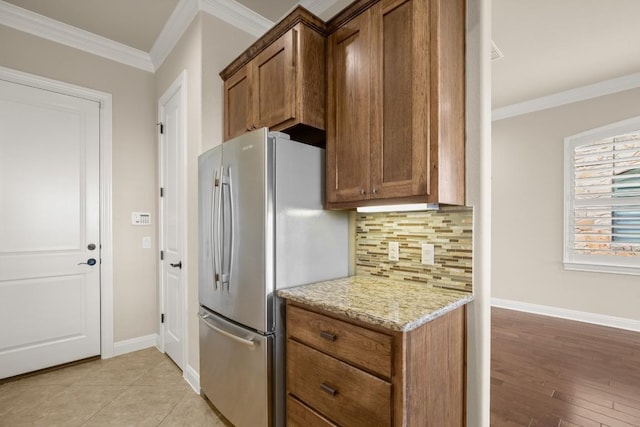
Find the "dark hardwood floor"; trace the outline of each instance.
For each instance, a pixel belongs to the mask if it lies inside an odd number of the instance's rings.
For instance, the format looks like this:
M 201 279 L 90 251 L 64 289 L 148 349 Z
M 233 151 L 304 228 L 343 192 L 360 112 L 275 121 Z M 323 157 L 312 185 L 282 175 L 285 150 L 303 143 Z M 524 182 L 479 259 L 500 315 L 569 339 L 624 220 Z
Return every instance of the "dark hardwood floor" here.
M 492 308 L 491 426 L 582 426 L 595 427 L 640 426 L 640 333 L 550 317 L 497 308 Z

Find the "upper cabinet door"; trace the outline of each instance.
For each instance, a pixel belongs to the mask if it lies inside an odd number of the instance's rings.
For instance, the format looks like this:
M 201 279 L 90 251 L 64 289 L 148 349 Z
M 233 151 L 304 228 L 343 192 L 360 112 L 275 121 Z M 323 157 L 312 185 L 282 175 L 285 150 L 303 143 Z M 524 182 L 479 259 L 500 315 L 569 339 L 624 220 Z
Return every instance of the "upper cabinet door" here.
M 371 198 L 390 198 L 428 195 L 429 191 L 429 65 L 428 2 L 419 0 L 383 0 L 372 7 L 372 35 L 373 39 L 371 79 L 372 87 L 371 113 L 372 117 L 371 172 Z
M 376 2 L 361 0 L 352 4 L 329 22 L 328 56 L 327 173 L 327 207 L 336 209 L 372 205 L 425 202 L 464 205 L 465 133 L 464 97 L 465 77 L 464 72 L 465 0 L 380 0 Z
M 251 108 L 249 76 L 248 77 L 247 66 L 245 66 L 224 82 L 224 139 L 227 140 L 242 134 L 250 130 L 251 122 Z
M 250 64 L 251 80 L 254 86 L 253 91 L 254 96 L 252 102 L 254 125 L 258 127 L 275 127 L 288 120 L 295 118 L 295 105 L 296 93 L 295 88 L 296 64 L 295 60 L 296 56 L 297 33 L 296 29 L 291 29 L 255 57 Z
M 369 175 L 371 128 L 371 117 L 370 113 L 371 93 L 370 83 L 371 79 L 371 11 L 368 10 L 350 21 L 329 36 L 327 44 L 327 69 L 328 81 L 326 157 L 327 156 L 326 196 L 329 203 L 335 203 L 368 199 L 370 190 Z

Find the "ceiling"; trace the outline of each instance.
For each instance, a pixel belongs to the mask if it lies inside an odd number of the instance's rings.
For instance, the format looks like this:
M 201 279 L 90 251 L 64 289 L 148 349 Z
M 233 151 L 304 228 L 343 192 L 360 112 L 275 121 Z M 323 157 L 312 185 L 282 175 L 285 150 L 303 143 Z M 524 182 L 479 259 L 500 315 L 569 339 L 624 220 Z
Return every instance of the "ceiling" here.
M 505 57 L 492 62 L 492 107 L 496 108 L 634 73 L 640 72 L 640 25 L 636 25 L 640 12 L 640 0 L 492 0 L 492 39 Z M 184 0 L 5 0 L 10 3 L 67 24 L 146 52 L 150 51 L 165 24 L 178 4 Z M 321 0 L 235 0 L 239 3 L 275 23 L 296 5 L 315 5 Z M 328 19 L 351 0 L 330 0 L 331 6 L 321 14 L 321 18 Z
M 145 52 L 149 52 L 169 17 L 180 0 L 33 0 L 4 0 L 7 2 L 64 23 L 135 48 Z
M 635 73 L 640 72 L 640 26 L 637 21 L 640 14 L 640 0 L 492 0 L 492 39 L 505 57 L 492 62 L 492 107 L 496 108 Z

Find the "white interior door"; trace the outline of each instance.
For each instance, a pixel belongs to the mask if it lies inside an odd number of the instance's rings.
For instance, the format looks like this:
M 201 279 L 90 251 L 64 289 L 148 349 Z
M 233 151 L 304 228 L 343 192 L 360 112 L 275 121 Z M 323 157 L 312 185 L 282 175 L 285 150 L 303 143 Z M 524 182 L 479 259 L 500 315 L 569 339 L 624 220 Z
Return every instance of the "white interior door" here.
M 100 354 L 100 265 L 99 214 L 99 106 L 97 102 L 0 80 L 0 378 L 7 377 Z
M 163 190 L 161 200 L 161 247 L 163 251 L 163 259 L 161 263 L 161 306 L 164 322 L 161 326 L 165 353 L 181 368 L 183 368 L 184 350 L 185 283 L 184 256 L 184 205 L 183 198 L 184 186 L 183 182 L 184 172 L 184 112 L 183 97 L 184 85 L 172 86 L 160 100 L 160 115 L 162 125 L 161 142 L 161 186 Z

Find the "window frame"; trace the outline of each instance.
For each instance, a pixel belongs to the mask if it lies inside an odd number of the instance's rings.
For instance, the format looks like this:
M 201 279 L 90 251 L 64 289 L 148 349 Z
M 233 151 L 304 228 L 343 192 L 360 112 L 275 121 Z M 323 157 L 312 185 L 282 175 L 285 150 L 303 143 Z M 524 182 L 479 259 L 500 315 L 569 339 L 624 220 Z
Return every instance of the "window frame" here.
M 640 132 L 640 116 L 593 129 L 564 138 L 564 197 L 563 201 L 564 209 L 563 229 L 564 233 L 563 244 L 563 266 L 565 270 L 586 271 L 636 275 L 640 275 L 640 256 L 625 256 L 584 254 L 576 253 L 573 246 L 574 229 L 571 220 L 574 209 L 573 185 L 574 171 L 574 148 L 578 146 L 628 133 Z M 612 222 L 612 230 L 614 226 Z

